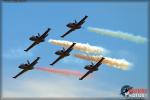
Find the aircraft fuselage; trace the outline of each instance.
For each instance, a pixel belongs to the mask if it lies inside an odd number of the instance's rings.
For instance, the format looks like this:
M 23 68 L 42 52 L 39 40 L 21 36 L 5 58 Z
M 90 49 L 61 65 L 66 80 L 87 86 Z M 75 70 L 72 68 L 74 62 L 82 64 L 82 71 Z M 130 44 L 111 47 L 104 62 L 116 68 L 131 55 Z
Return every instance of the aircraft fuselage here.
M 75 23 L 70 23 L 66 25 L 68 27 L 72 29 L 80 29 L 81 27 L 82 26 Z
M 98 67 L 95 67 L 91 65 L 88 65 L 84 67 L 86 70 L 94 71 L 98 71 Z
M 41 39 L 37 36 L 33 36 L 29 38 L 29 40 L 34 41 L 38 44 L 38 43 L 43 42 L 44 42 L 45 39 L 43 39 L 45 38 Z
M 33 69 L 33 66 L 27 64 L 23 64 L 19 66 L 20 69 L 31 70 Z
M 55 52 L 56 55 L 60 55 L 64 57 L 67 56 L 71 55 L 67 52 L 65 52 L 62 50 L 58 51 Z
M 28 64 L 22 64 L 18 67 L 21 69 L 30 70 L 34 69 L 34 65 L 38 63 L 37 61 L 41 58 L 40 57 L 36 57 L 38 58 L 31 63 L 29 61 Z

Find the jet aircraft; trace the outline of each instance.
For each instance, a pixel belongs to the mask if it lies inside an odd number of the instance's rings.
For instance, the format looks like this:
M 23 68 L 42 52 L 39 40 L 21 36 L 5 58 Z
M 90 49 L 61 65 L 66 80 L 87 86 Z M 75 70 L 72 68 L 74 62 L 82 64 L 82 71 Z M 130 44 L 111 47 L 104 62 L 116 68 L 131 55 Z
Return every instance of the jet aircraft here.
M 73 31 L 77 30 L 75 29 L 80 29 L 82 25 L 85 21 L 88 16 L 86 16 L 78 22 L 75 20 L 75 22 L 67 24 L 66 26 L 69 28 L 70 28 L 70 30 L 66 32 L 66 33 L 61 36 L 63 38 L 67 35 Z
M 73 43 L 66 51 L 64 48 L 61 50 L 55 52 L 56 55 L 59 55 L 59 57 L 52 63 L 49 65 L 53 65 L 61 59 L 63 59 L 65 57 L 69 56 L 71 51 L 72 51 L 74 46 L 75 46 L 76 43 Z
M 87 73 L 80 78 L 78 79 L 81 80 L 82 80 L 88 75 L 95 71 L 98 71 L 98 67 L 102 64 L 102 61 L 106 58 L 102 57 L 99 62 L 98 62 L 94 65 L 93 63 L 90 65 L 85 66 L 84 68 L 87 70 L 89 70 Z
M 40 57 L 36 57 L 38 58 L 36 59 L 31 63 L 27 60 L 27 63 L 26 64 L 22 64 L 18 67 L 21 69 L 24 69 L 22 71 L 12 78 L 16 78 L 15 79 L 22 74 L 30 70 L 33 70 L 35 65 L 37 64 L 39 59 L 40 59 Z
M 52 29 L 48 28 L 41 36 L 38 32 L 38 35 L 36 36 L 31 36 L 29 39 L 29 40 L 34 41 L 26 50 L 23 51 L 27 51 L 26 52 L 32 48 L 36 45 L 40 43 L 45 41 L 45 39 L 48 35 L 48 32 Z

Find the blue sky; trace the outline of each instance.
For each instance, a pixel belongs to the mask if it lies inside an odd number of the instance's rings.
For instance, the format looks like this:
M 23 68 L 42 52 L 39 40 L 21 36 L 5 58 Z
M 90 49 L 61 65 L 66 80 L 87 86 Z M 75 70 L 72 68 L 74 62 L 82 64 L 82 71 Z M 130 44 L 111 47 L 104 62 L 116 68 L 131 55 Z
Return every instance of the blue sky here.
M 128 84 L 134 87 L 146 88 L 147 84 L 148 76 L 147 78 L 148 70 L 148 44 L 146 43 L 142 45 L 123 40 L 110 37 L 102 36 L 88 31 L 86 27 L 97 27 L 104 28 L 112 30 L 119 30 L 125 32 L 132 33 L 136 35 L 140 35 L 144 37 L 148 37 L 148 26 L 147 3 L 142 3 L 134 2 L 130 3 L 126 2 L 89 2 L 85 3 L 81 2 L 45 2 L 33 3 L 27 2 L 29 3 L 3 3 L 2 16 L 3 21 L 2 24 L 2 41 L 3 59 L 2 63 L 3 67 L 3 97 L 16 97 L 20 96 L 25 97 L 68 97 L 103 97 L 104 95 L 108 95 L 108 97 L 112 97 L 119 96 L 120 88 L 124 85 Z M 86 15 L 90 16 L 89 17 L 84 25 L 82 29 L 76 31 L 67 36 L 61 40 L 74 41 L 84 43 L 88 43 L 97 46 L 101 46 L 111 51 L 107 56 L 118 59 L 123 58 L 134 64 L 133 65 L 132 69 L 128 71 L 123 71 L 115 68 L 111 68 L 104 64 L 101 66 L 99 71 L 93 73 L 93 78 L 87 79 L 80 81 L 76 78 L 65 77 L 60 75 L 50 74 L 35 70 L 27 73 L 15 80 L 11 78 L 20 71 L 17 67 L 20 63 L 25 63 L 27 59 L 32 61 L 38 56 L 42 57 L 41 58 L 37 66 L 44 67 L 50 67 L 49 64 L 58 57 L 53 53 L 57 50 L 62 48 L 61 47 L 53 45 L 47 42 L 50 39 L 61 39 L 60 36 L 69 29 L 66 26 L 66 24 L 74 20 L 79 20 Z M 90 63 L 90 61 L 85 61 L 71 56 L 64 59 L 55 65 L 54 68 L 78 70 L 85 73 L 84 66 L 85 65 Z M 49 32 L 49 36 L 46 38 L 46 42 L 42 43 L 29 51 L 28 53 L 22 51 L 29 46 L 32 42 L 27 39 L 32 35 L 36 35 L 38 33 L 42 33 L 49 27 L 53 29 Z M 36 91 L 37 87 L 44 85 L 43 89 L 42 87 L 37 90 Z M 76 53 L 80 51 L 73 51 L 72 54 Z M 49 92 L 43 92 L 45 88 Z M 20 84 L 19 88 L 16 84 Z M 80 87 L 80 90 L 76 89 Z

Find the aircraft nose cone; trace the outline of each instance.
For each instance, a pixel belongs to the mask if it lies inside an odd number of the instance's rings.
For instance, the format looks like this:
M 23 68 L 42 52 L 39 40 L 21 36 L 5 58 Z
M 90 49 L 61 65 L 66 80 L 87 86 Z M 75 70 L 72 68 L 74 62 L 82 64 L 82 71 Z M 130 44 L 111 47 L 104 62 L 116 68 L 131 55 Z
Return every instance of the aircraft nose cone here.
M 59 52 L 57 51 L 54 53 L 57 55 L 59 55 Z
M 88 70 L 90 68 L 87 66 L 83 67 Z
M 23 65 L 20 65 L 17 67 L 22 68 L 23 68 Z
M 70 24 L 65 25 L 68 27 L 70 27 Z
M 71 28 L 72 27 L 72 23 L 70 23 L 66 25 L 67 27 Z
M 28 39 L 30 40 L 34 40 L 34 37 L 33 36 Z

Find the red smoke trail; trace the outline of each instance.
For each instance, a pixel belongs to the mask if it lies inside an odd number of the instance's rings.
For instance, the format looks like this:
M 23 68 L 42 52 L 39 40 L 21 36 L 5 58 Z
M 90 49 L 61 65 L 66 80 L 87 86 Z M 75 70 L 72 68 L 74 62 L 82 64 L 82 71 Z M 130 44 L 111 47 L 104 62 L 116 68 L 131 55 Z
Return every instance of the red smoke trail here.
M 34 69 L 45 71 L 52 73 L 54 73 L 68 76 L 76 76 L 81 77 L 83 74 L 82 73 L 78 71 L 75 71 L 63 69 L 49 68 L 45 68 L 37 67 Z

